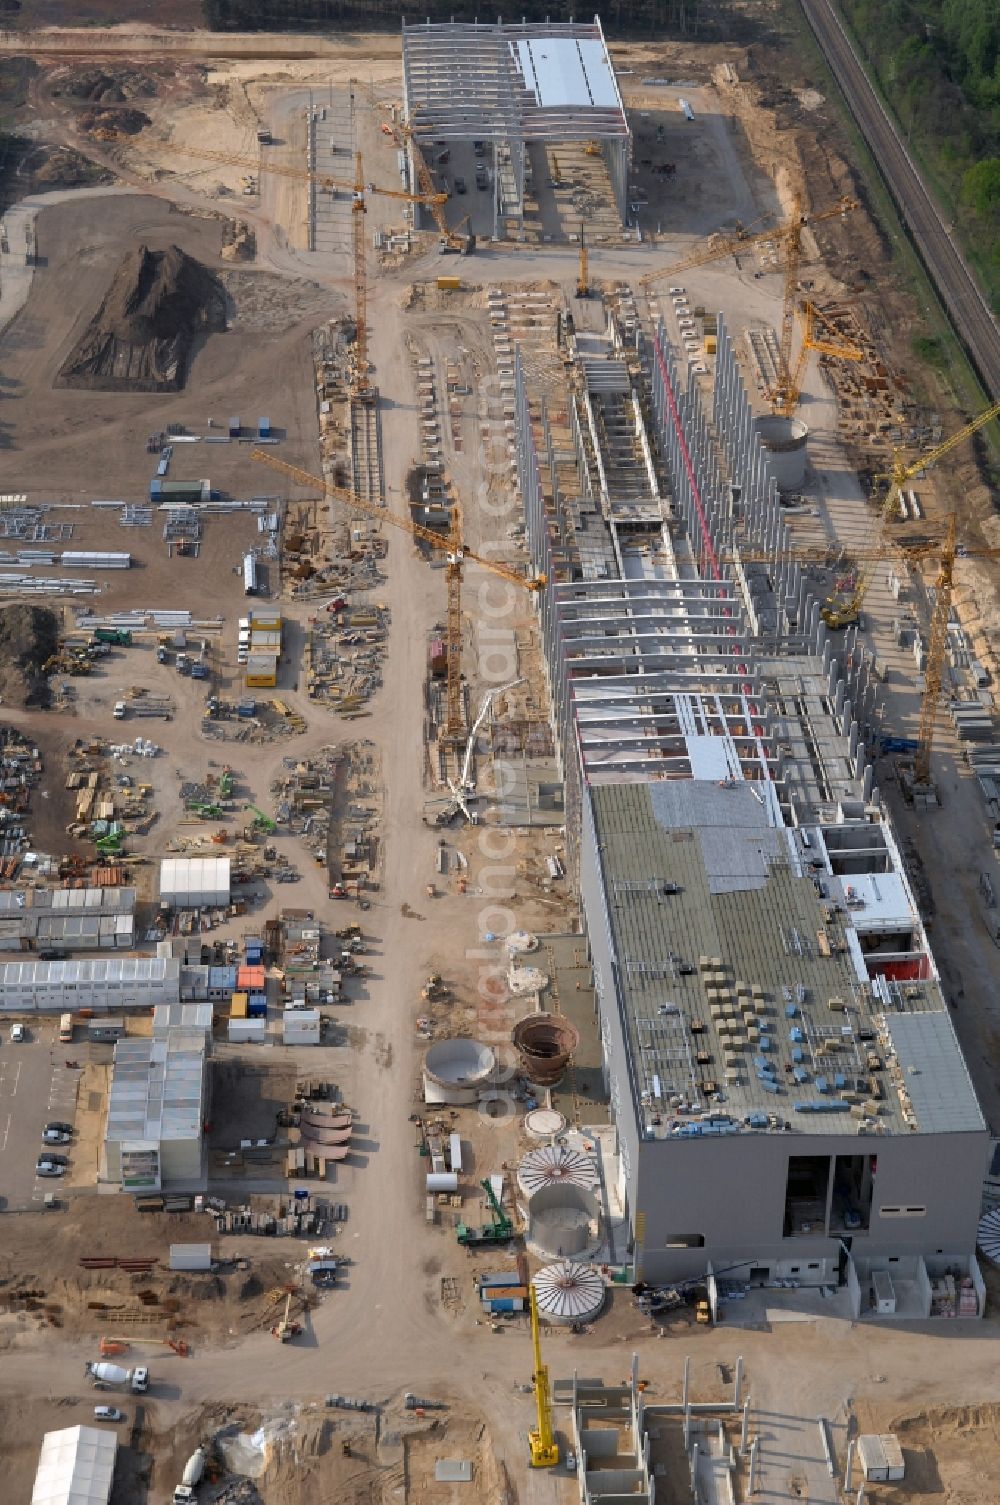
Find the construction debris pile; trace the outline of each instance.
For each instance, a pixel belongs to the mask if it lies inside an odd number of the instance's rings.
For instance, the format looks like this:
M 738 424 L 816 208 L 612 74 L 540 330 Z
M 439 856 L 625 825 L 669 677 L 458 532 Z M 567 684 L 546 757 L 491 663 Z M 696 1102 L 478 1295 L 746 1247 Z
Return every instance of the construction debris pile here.
M 184 383 L 187 362 L 195 335 L 223 331 L 226 326 L 226 298 L 221 285 L 206 268 L 175 246 L 156 252 L 143 245 L 128 253 L 117 270 L 109 290 L 95 316 L 62 367 L 57 382 L 61 385 L 113 391 L 177 391 Z
M 58 621 L 55 613 L 46 607 L 19 604 L 0 607 L 0 696 L 5 704 L 16 708 L 47 707 L 50 702 L 50 690 L 43 666 L 58 649 Z
M 389 609 L 382 605 L 349 607 L 343 598 L 336 598 L 323 614 L 311 619 L 304 660 L 309 697 L 349 718 L 358 713 L 382 683 L 382 667 L 389 624 Z

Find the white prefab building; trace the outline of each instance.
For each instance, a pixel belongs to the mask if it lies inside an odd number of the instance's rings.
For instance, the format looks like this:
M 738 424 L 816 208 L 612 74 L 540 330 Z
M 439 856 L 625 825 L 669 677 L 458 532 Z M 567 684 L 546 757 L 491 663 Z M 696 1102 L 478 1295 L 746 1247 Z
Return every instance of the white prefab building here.
M 319 1011 L 314 1009 L 285 1009 L 282 1020 L 283 1042 L 286 1046 L 311 1045 L 320 1045 L 321 1016 Z
M 227 906 L 230 899 L 230 859 L 226 857 L 207 858 L 171 858 L 162 860 L 160 875 L 160 903 L 175 909 L 219 907 Z
M 108 1104 L 108 1113 L 101 1180 L 118 1183 L 123 1190 L 135 1192 L 157 1191 L 170 1185 L 192 1187 L 202 1179 L 202 1133 L 206 1107 L 207 1041 L 203 1031 L 177 1028 L 148 1039 L 121 1040 L 116 1046 Z
M 117 1438 L 114 1431 L 85 1426 L 73 1427 L 44 1434 L 30 1505 L 108 1505 L 111 1494 L 117 1450 Z
M 180 964 L 176 959 L 133 956 L 108 957 L 61 961 L 19 961 L 0 965 L 0 1012 L 62 1011 L 86 1008 L 117 1012 L 130 1007 L 148 1007 L 178 1001 Z

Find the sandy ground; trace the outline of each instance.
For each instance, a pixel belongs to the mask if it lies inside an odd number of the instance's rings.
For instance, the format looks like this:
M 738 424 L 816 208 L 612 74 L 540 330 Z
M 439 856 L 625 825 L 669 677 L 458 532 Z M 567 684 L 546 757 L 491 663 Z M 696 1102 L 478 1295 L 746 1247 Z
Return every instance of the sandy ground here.
M 571 1500 L 577 1485 L 563 1473 L 528 1474 L 524 1456 L 530 1350 L 522 1322 L 494 1334 L 478 1320 L 469 1276 L 494 1261 L 461 1252 L 446 1221 L 429 1226 L 413 1127 L 420 1048 L 414 1026 L 427 973 L 440 970 L 456 993 L 454 1019 L 480 1027 L 483 973 L 500 955 L 483 937 L 496 927 L 497 904 L 511 908 L 517 928 L 544 929 L 552 909 L 468 832 L 469 888 L 426 896 L 436 876 L 436 834 L 421 821 L 428 781 L 422 731 L 426 631 L 443 612 L 445 581 L 398 536 L 390 541 L 384 597 L 395 621 L 382 689 L 361 728 L 312 712 L 288 664 L 278 693 L 310 721 L 293 748 L 300 755 L 362 732 L 380 751 L 382 886 L 365 921 L 377 953 L 372 979 L 341 1015 L 348 1041 L 330 1061 L 362 1111 L 368 1150 L 333 1183 L 351 1212 L 339 1241 L 354 1260 L 346 1286 L 314 1309 L 302 1342 L 281 1348 L 264 1332 L 242 1335 L 250 1298 L 183 1299 L 194 1355 L 159 1362 L 126 1459 L 150 1505 L 162 1505 L 194 1440 L 223 1424 L 220 1396 L 241 1428 L 292 1417 L 302 1446 L 260 1484 L 286 1505 L 307 1505 L 335 1487 L 338 1503 L 389 1498 L 402 1486 L 402 1391 L 444 1399 L 455 1412 L 454 1432 L 408 1447 L 417 1492 L 435 1456 L 485 1456 L 477 1427 L 488 1417 L 496 1473 L 483 1474 L 476 1498 L 501 1499 L 505 1468 L 524 1503 Z M 219 267 L 219 221 L 170 211 L 172 192 L 190 209 L 218 213 L 211 174 L 202 183 L 151 183 L 146 194 L 49 208 L 37 220 L 43 257 L 25 307 L 0 342 L 0 358 L 13 382 L 11 485 L 77 501 L 98 494 L 143 495 L 150 471 L 145 434 L 176 419 L 200 430 L 207 416 L 266 413 L 289 432 L 280 453 L 313 469 L 318 461 L 315 402 L 306 333 L 349 288 L 347 257 L 325 258 L 296 249 L 294 191 L 265 190 L 257 215 L 263 269 L 294 280 L 283 327 L 280 299 L 247 292 L 228 333 L 210 338 L 196 356 L 186 391 L 159 399 L 51 391 L 52 372 L 92 309 L 125 242 L 177 243 Z M 716 1362 L 744 1352 L 755 1411 L 761 1416 L 832 1417 L 843 1441 L 852 1407 L 870 1402 L 883 1416 L 918 1416 L 930 1405 L 989 1407 L 1000 1401 L 994 1354 L 995 1324 L 869 1331 L 831 1318 L 707 1333 L 680 1320 L 661 1342 L 619 1294 L 587 1335 L 551 1334 L 545 1345 L 554 1377 L 581 1371 L 619 1379 L 635 1346 L 655 1395 L 676 1396 L 685 1352 L 693 1354 L 695 1389 L 712 1384 Z M 602 248 L 594 257 L 596 276 L 633 278 L 670 250 L 678 255 L 731 204 L 745 220 L 773 208 L 788 184 L 743 179 L 746 151 L 703 71 L 694 97 L 705 128 L 675 187 L 648 214 L 670 223 L 660 248 Z M 67 1319 L 53 1366 L 54 1329 L 31 1314 L 0 1315 L 0 1399 L 10 1464 L 26 1494 L 42 1426 L 84 1418 L 90 1397 L 78 1379 L 95 1341 Z M 410 280 L 455 269 L 432 254 L 371 287 L 372 358 L 381 393 L 388 505 L 398 510 L 419 439 L 415 391 L 401 324 Z M 142 569 L 110 583 L 106 600 L 185 605 L 232 620 L 242 603 L 233 568 L 246 537 L 232 519 L 213 519 L 199 559 L 167 561 L 155 530 L 133 542 Z M 78 1246 L 89 1237 L 162 1255 L 180 1223 L 143 1219 L 113 1199 L 81 1198 L 61 1224 L 35 1213 L 18 1219 L 8 1281 L 51 1258 L 53 1285 L 65 1295 Z M 469 381 L 479 391 L 491 369 L 486 320 L 471 298 L 444 310 L 427 299 L 413 301 L 406 324 L 414 344 L 442 365 L 462 347 Z M 165 818 L 149 849 L 153 851 L 176 814 L 176 773 L 199 774 L 218 750 L 199 736 L 197 687 L 166 674 L 182 713 L 151 732 L 167 751 L 155 774 Z M 476 446 L 484 410 L 470 402 L 448 456 L 473 542 L 501 540 L 512 518 L 497 512 Z M 566 245 L 516 253 L 491 248 L 459 269 L 467 280 L 573 284 L 577 251 Z M 134 649 L 85 686 L 76 718 L 42 724 L 57 757 L 60 737 L 109 730 L 108 705 L 122 673 L 159 685 L 147 651 Z M 734 281 L 731 271 L 705 269 L 690 287 L 739 317 L 776 318 L 779 279 Z M 355 1417 L 328 1431 L 307 1407 L 335 1390 L 386 1405 L 382 1451 Z M 470 1116 L 462 1126 L 479 1174 L 515 1160 L 519 1144 L 511 1126 Z M 475 649 L 466 666 L 474 689 L 487 680 L 484 577 L 468 569 L 465 603 Z M 194 56 L 247 54 L 248 77 L 275 67 L 253 55 L 261 39 L 188 36 L 161 45 Z M 232 760 L 259 805 L 289 746 L 277 743 Z M 290 131 L 308 93 L 297 80 L 287 93 L 255 93 L 253 107 Z M 296 1256 L 288 1245 L 236 1244 L 265 1286 Z M 219 447 L 211 467 L 226 487 L 262 489 L 244 453 Z M 330 916 L 321 873 L 304 865 L 302 882 L 280 898 Z M 531 607 L 514 602 L 502 625 L 526 661 L 532 634 Z M 349 59 L 378 58 L 392 75 L 398 41 L 351 39 Z M 793 1492 L 775 1443 L 762 1498 L 769 1505 Z M 390 181 L 392 152 L 368 121 L 373 176 Z M 86 520 L 77 547 L 123 533 L 114 523 Z M 818 429 L 823 423 L 823 383 L 811 375 L 807 395 Z M 107 47 L 88 32 L 53 46 Z M 340 1448 L 345 1435 L 360 1451 L 356 1476 Z M 199 104 L 192 103 L 182 129 L 196 135 Z M 270 55 L 292 49 L 293 39 L 266 40 Z M 134 54 L 149 40 L 134 32 L 121 45 Z M 242 140 L 247 123 L 235 116 L 227 141 Z M 309 52 L 329 55 L 334 43 L 308 41 Z M 996 1425 L 981 1411 L 976 1438 Z

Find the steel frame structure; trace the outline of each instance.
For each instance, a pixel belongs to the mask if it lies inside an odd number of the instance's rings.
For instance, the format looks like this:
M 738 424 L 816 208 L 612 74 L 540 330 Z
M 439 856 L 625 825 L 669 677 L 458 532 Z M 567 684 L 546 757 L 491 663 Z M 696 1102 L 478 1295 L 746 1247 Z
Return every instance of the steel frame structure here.
M 599 18 L 589 23 L 428 23 L 416 26 L 403 24 L 403 79 L 404 119 L 411 134 L 410 183 L 416 182 L 412 140 L 420 147 L 434 141 L 488 141 L 493 160 L 494 230 L 499 235 L 506 220 L 522 221 L 528 145 L 535 143 L 563 143 L 595 140 L 601 143 L 622 221 L 626 220 L 630 131 Z

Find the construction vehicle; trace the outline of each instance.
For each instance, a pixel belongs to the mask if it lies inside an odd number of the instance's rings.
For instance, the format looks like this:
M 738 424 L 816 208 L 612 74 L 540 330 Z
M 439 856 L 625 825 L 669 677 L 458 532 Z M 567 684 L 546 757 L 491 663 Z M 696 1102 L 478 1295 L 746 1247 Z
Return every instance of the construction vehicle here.
M 492 1223 L 474 1229 L 461 1222 L 457 1225 L 456 1235 L 458 1243 L 467 1248 L 480 1247 L 507 1242 L 513 1235 L 514 1230 L 512 1221 L 503 1210 L 488 1179 L 484 1179 L 480 1184 L 484 1192 L 492 1213 Z
M 286 1343 L 303 1332 L 301 1324 L 290 1319 L 291 1306 L 294 1292 L 290 1289 L 287 1294 L 284 1312 L 276 1325 L 271 1330 L 272 1336 L 276 1337 L 281 1343 Z
M 395 145 L 402 151 L 408 151 L 414 167 L 421 192 L 419 201 L 429 208 L 440 237 L 440 250 L 471 254 L 475 248 L 475 237 L 470 234 L 467 240 L 463 240 L 460 234 L 450 228 L 443 208 L 448 196 L 436 190 L 432 174 L 421 146 L 411 126 L 399 121 L 384 121 L 381 126 L 382 132 L 393 140 Z M 377 101 L 369 95 L 373 108 L 378 109 Z
M 189 1357 L 189 1345 L 185 1340 L 172 1338 L 131 1337 L 107 1336 L 100 1340 L 99 1350 L 101 1357 L 118 1356 L 128 1352 L 132 1346 L 158 1346 L 168 1348 L 179 1356 Z
M 233 787 L 233 778 L 231 768 L 227 765 L 223 770 L 219 778 L 218 785 L 218 794 L 221 799 L 227 799 L 232 795 Z
M 95 842 L 96 849 L 102 855 L 108 855 L 115 854 L 121 851 L 124 839 L 123 832 L 117 831 L 100 837 Z
M 98 627 L 93 630 L 92 639 L 93 643 L 101 643 L 116 646 L 133 646 L 133 637 L 131 631 L 127 629 Z
M 106 1362 L 85 1363 L 85 1374 L 97 1389 L 129 1389 L 134 1393 L 144 1393 L 149 1388 L 149 1373 L 147 1368 L 143 1366 L 130 1369 Z
M 822 619 L 829 628 L 839 630 L 857 623 L 860 609 L 888 545 L 889 522 L 900 514 L 900 497 L 902 489 L 908 482 L 1000 414 L 1000 402 L 996 402 L 955 434 L 912 463 L 906 464 L 900 454 L 895 455 L 888 489 L 880 509 L 871 548 L 865 554 L 850 592 L 839 598 L 831 598 L 821 610 Z
M 552 1421 L 552 1408 L 548 1369 L 542 1360 L 539 1321 L 536 1290 L 533 1284 L 529 1284 L 529 1302 L 534 1365 L 533 1382 L 536 1410 L 536 1426 L 528 1432 L 529 1460 L 531 1468 L 549 1468 L 559 1464 L 559 1449 L 554 1437 Z
M 175 1487 L 172 1498 L 172 1505 L 188 1505 L 195 1499 L 196 1491 L 204 1475 L 206 1456 L 204 1449 L 199 1447 L 189 1458 L 185 1466 L 180 1484 Z
M 457 503 L 451 508 L 451 527 L 447 534 L 423 526 L 359 497 L 352 491 L 335 485 L 287 463 L 265 451 L 254 449 L 250 457 L 311 488 L 318 488 L 329 497 L 346 503 L 352 511 L 398 528 L 414 539 L 447 556 L 447 715 L 444 730 L 444 740 L 453 744 L 461 740 L 465 730 L 462 689 L 462 621 L 461 592 L 463 565 L 471 561 L 493 574 L 528 591 L 540 592 L 548 583 L 544 575 L 528 578 L 516 571 L 470 549 L 462 540 L 460 508 Z
M 189 812 L 205 820 L 216 820 L 224 818 L 224 812 L 222 808 L 215 804 L 193 801 L 189 801 L 186 807 Z
M 277 826 L 276 822 L 267 816 L 255 806 L 249 803 L 244 807 L 252 812 L 255 818 L 253 824 L 268 833 L 272 833 L 277 830 Z
M 590 297 L 591 291 L 589 280 L 589 257 L 585 237 L 584 222 L 581 218 L 579 236 L 580 245 L 579 254 L 579 264 L 576 291 L 577 298 L 586 299 Z

